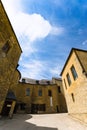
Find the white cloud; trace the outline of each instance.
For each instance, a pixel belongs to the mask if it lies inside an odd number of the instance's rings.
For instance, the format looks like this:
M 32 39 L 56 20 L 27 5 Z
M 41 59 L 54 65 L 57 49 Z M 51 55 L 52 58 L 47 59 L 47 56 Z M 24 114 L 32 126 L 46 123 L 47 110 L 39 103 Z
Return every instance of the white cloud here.
M 44 77 L 42 76 L 42 72 L 43 72 L 45 68 L 44 69 L 45 63 L 37 60 L 32 60 L 32 61 L 28 63 L 27 64 L 25 60 L 25 63 L 22 63 L 22 76 L 25 77 L 36 79 L 36 77 L 39 78 Z
M 60 75 L 61 67 L 57 65 L 57 66 L 54 67 L 50 69 L 50 71 L 51 75 L 59 77 L 58 76 Z
M 21 7 L 21 0 L 9 0 L 7 3 L 7 0 L 1 0 L 6 10 L 6 11 L 10 18 L 12 17 L 13 18 L 14 17 L 13 14 L 17 14 L 18 10 L 19 10 L 23 9 Z
M 28 37 L 30 41 L 34 41 L 40 38 L 44 38 L 50 34 L 50 33 L 54 35 L 61 35 L 59 34 L 63 33 L 64 29 L 61 27 L 57 28 L 59 27 L 55 27 L 50 24 L 50 22 L 45 19 L 39 14 L 33 13 L 35 14 L 29 14 L 22 12 L 22 9 L 21 0 L 17 1 L 19 0 L 9 0 L 9 2 L 6 1 L 8 0 L 3 0 L 3 2 L 9 17 L 15 30 L 17 34 L 18 35 L 23 34 Z
M 27 14 L 20 12 L 16 15 L 16 20 L 15 18 L 14 23 L 16 23 L 14 27 L 15 27 L 16 31 L 19 35 L 21 33 L 23 34 L 29 38 L 30 42 L 32 42 L 40 38 L 45 38 L 50 32 L 52 27 L 51 27 L 50 23 L 46 20 L 39 14 L 33 14 L 29 15 L 31 14 Z
M 87 40 L 86 40 L 82 42 L 82 46 L 83 45 L 87 44 Z
M 10 19 L 12 25 L 15 31 L 21 45 L 23 52 L 22 56 L 20 60 L 20 69 L 23 77 L 36 78 L 36 77 L 39 78 L 43 77 L 43 75 L 47 76 L 47 75 L 43 73 L 48 71 L 53 74 L 57 74 L 56 67 L 53 71 L 51 70 L 50 72 L 50 68 L 48 64 L 45 62 L 34 60 L 32 60 L 32 62 L 27 61 L 26 62 L 24 58 L 29 56 L 29 55 L 38 51 L 36 47 L 34 45 L 35 43 L 33 42 L 39 39 L 43 39 L 49 35 L 60 35 L 64 33 L 64 28 L 60 27 L 52 26 L 49 21 L 48 21 L 43 17 L 39 14 L 33 13 L 35 14 L 28 14 L 23 12 L 21 2 L 23 0 L 9 0 L 7 3 L 7 0 L 2 0 L 3 3 L 5 7 L 7 13 Z
M 47 79 L 49 78 L 49 72 L 54 78 L 56 76 L 57 78 L 60 74 L 61 70 L 61 66 L 57 66 L 59 65 L 51 67 L 51 65 L 48 65 L 50 64 L 44 61 L 34 60 L 32 59 L 28 64 L 25 60 L 25 62 L 21 61 L 23 62 L 22 65 L 22 70 L 21 68 L 22 72 L 22 77 L 26 77 L 36 79 L 44 79 L 42 78 Z M 50 79 L 52 78 L 51 76 Z
M 64 33 L 64 28 L 62 27 L 53 27 L 52 26 L 51 31 L 50 33 L 54 35 L 60 35 Z

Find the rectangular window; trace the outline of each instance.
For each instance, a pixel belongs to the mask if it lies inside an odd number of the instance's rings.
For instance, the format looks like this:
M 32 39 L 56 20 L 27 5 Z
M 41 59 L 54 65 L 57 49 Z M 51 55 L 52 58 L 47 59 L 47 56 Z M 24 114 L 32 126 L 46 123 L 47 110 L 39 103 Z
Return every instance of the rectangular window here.
M 30 96 L 30 88 L 27 88 L 26 91 L 26 96 Z
M 3 47 L 2 46 L 2 50 L 4 53 L 8 53 L 9 49 L 10 49 L 10 45 L 8 41 L 7 41 Z
M 75 102 L 74 94 L 73 93 L 71 94 L 73 102 Z
M 71 70 L 74 80 L 76 80 L 78 76 L 74 66 L 73 67 L 72 65 Z
M 69 73 L 66 74 L 68 75 L 66 75 L 69 86 L 71 85 L 71 81 Z
M 59 85 L 58 88 L 58 92 L 61 93 L 61 90 Z
M 65 79 L 63 80 L 64 82 L 65 87 L 67 90 L 67 87 Z
M 52 97 L 50 96 L 52 96 L 52 91 L 50 90 L 48 90 L 48 96 Z
M 42 90 L 39 90 L 38 93 L 39 96 L 42 96 Z

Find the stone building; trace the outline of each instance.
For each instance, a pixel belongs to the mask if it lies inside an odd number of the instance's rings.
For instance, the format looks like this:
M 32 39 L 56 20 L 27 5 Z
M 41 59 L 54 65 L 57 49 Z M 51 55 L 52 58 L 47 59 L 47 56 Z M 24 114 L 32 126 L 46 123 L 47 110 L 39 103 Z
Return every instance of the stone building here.
M 75 115 L 78 114 L 78 115 L 81 114 L 87 114 L 87 51 L 79 49 L 73 48 L 72 49 L 68 57 L 61 73 L 63 84 L 65 95 L 66 100 L 68 109 L 68 113 L 71 114 Z
M 59 102 L 60 112 L 64 112 L 63 113 L 65 112 L 66 114 L 67 110 L 67 106 L 65 96 L 63 87 L 62 80 L 61 78 L 52 78 L 53 83 L 57 85 L 58 91 L 58 96 Z
M 64 97 L 62 89 L 62 83 L 61 79 L 53 79 L 52 81 L 46 80 L 40 80 L 22 79 L 22 82 L 19 82 L 21 75 L 17 68 L 19 59 L 22 52 L 22 51 L 19 44 L 13 29 L 7 16 L 1 1 L 0 2 L 0 115 L 9 115 L 11 118 L 13 114 L 13 112 L 17 112 L 35 113 L 51 113 L 62 112 L 66 112 L 65 100 L 61 97 Z M 56 83 L 57 81 L 57 85 Z
M 18 84 L 17 89 L 17 112 L 35 113 L 56 113 L 65 112 L 67 111 L 66 107 L 63 93 L 61 93 L 62 83 L 61 79 L 57 79 L 58 86 L 55 82 L 55 78 L 54 80 L 53 78 L 54 81 L 46 80 L 34 80 L 23 78 L 21 82 Z
M 19 44 L 12 27 L 8 18 L 5 11 L 3 6 L 1 2 L 0 0 L 0 114 L 6 114 L 4 113 L 11 114 L 15 105 L 15 96 L 14 92 L 12 92 L 13 90 L 12 88 L 12 91 L 10 90 L 11 86 L 15 86 L 19 79 L 18 77 L 19 73 L 17 69 L 18 65 L 18 61 L 21 53 L 22 51 Z M 4 111 L 6 110 L 7 112 Z

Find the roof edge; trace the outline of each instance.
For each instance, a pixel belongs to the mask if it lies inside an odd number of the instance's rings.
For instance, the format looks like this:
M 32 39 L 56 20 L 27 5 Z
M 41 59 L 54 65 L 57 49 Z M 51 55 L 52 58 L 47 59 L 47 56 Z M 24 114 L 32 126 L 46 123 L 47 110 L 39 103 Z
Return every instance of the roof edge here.
M 2 1 L 0 0 L 0 3 L 3 9 L 3 11 L 4 11 L 6 16 L 11 28 L 15 38 L 21 51 L 21 54 L 23 52 L 18 40 L 18 39 L 14 30 L 12 26 L 9 18 L 7 14 L 4 6 Z
M 73 51 L 79 51 L 87 52 L 87 50 L 80 49 L 76 48 L 72 48 L 70 52 L 66 61 L 62 70 L 60 74 L 61 77 L 62 75 L 64 70 L 69 59 Z M 76 53 L 77 52 L 75 52 L 75 53 Z

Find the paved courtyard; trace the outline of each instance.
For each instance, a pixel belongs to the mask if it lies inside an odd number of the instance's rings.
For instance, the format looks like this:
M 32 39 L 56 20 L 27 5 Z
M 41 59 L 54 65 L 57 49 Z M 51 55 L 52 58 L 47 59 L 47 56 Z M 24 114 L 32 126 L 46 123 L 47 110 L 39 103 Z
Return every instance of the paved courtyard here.
M 82 123 L 77 120 L 72 119 L 71 117 L 66 114 L 53 114 L 37 115 L 32 115 L 26 114 L 28 115 L 22 114 L 24 115 L 14 115 L 13 119 L 8 119 L 6 118 L 0 119 L 0 130 L 87 130 L 87 126 L 86 125 Z

